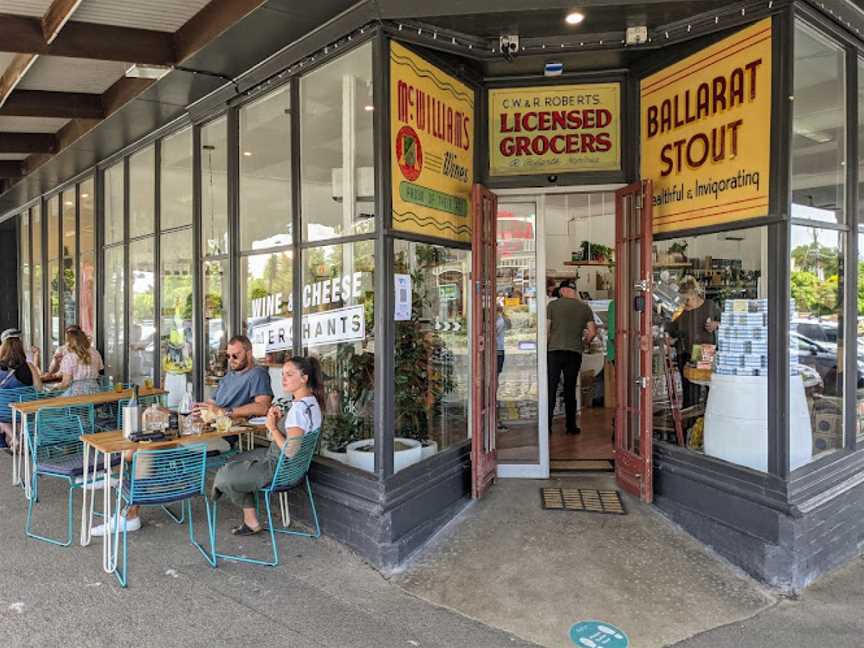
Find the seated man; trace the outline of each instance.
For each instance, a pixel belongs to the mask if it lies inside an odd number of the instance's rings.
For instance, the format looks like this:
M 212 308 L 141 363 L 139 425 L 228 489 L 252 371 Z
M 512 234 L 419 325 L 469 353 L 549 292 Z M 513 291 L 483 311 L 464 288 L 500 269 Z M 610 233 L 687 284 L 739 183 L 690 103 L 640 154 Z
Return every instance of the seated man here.
M 273 396 L 269 375 L 266 369 L 255 366 L 250 339 L 241 335 L 230 339 L 227 348 L 229 371 L 221 381 L 213 400 L 205 403 L 197 403 L 194 410 L 196 414 L 206 409 L 211 411 L 214 415 L 225 415 L 238 418 L 247 418 L 267 415 L 272 402 Z M 140 529 L 141 523 L 138 505 L 129 508 L 125 516 L 120 517 L 121 524 L 130 532 Z M 100 524 L 91 530 L 91 535 L 98 536 L 104 535 L 109 528 L 112 533 L 115 529 L 113 524 Z M 224 437 L 229 443 L 234 444 L 238 436 Z M 132 457 L 131 451 L 123 458 L 129 463 Z
M 246 418 L 266 416 L 274 397 L 268 371 L 264 368 L 255 366 L 251 343 L 248 337 L 241 335 L 231 337 L 227 346 L 228 372 L 222 379 L 218 387 L 213 400 L 195 405 L 195 412 L 199 413 L 206 409 L 215 415 L 226 415 L 233 418 Z M 238 438 L 234 436 L 225 438 L 233 444 Z

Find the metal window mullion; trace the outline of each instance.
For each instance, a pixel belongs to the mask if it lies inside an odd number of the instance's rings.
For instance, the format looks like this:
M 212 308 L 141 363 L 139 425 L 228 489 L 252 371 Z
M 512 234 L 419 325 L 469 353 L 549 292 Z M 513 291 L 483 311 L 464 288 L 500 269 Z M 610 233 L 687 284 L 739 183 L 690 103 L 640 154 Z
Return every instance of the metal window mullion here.
M 73 264 L 73 270 L 75 278 L 75 306 L 76 322 L 80 327 L 81 321 L 80 309 L 81 301 L 81 291 L 80 260 L 80 183 L 75 183 L 75 246 Z
M 373 132 L 375 171 L 376 234 L 375 239 L 375 294 L 374 331 L 376 354 L 374 366 L 374 381 L 376 397 L 374 403 L 373 424 L 375 443 L 374 470 L 379 479 L 386 479 L 394 473 L 394 424 L 395 416 L 394 387 L 394 347 L 395 325 L 393 315 L 394 286 L 393 281 L 393 240 L 388 235 L 392 217 L 392 200 L 390 192 L 389 101 L 389 41 L 382 33 L 378 33 L 373 41 L 373 95 L 374 99 Z
M 153 372 L 151 376 L 156 387 L 161 387 L 161 286 L 162 282 L 161 251 L 162 242 L 161 229 L 161 151 L 162 139 L 154 143 L 154 252 L 154 329 Z
M 845 439 L 844 446 L 850 450 L 855 450 L 857 442 L 857 346 L 858 244 L 857 227 L 858 179 L 858 76 L 857 53 L 854 47 L 846 46 L 846 166 L 847 180 L 845 222 L 849 224 L 849 229 L 844 235 L 846 239 L 843 277 L 844 301 L 843 316 L 844 354 L 844 419 Z
M 233 108 L 228 111 L 226 120 L 227 136 L 227 160 L 228 222 L 229 280 L 230 300 L 228 317 L 229 325 L 229 337 L 236 335 L 242 330 L 242 313 L 240 304 L 241 294 L 240 283 L 242 279 L 240 275 L 239 236 L 239 113 L 237 108 Z
M 122 235 L 124 252 L 123 257 L 124 296 L 123 313 L 123 346 L 121 350 L 122 365 L 121 372 L 124 382 L 129 382 L 129 362 L 130 334 L 131 328 L 130 323 L 132 310 L 131 295 L 131 278 L 129 241 L 130 221 L 130 177 L 129 172 L 130 168 L 129 157 L 124 157 L 123 162 L 123 231 Z
M 48 233 L 48 212 L 47 208 L 48 202 L 43 200 L 40 207 L 41 211 L 40 216 L 41 257 L 42 259 L 41 267 L 42 301 L 42 354 L 43 364 L 45 368 L 49 365 L 45 362 L 49 360 L 47 351 L 49 343 L 50 331 L 50 296 L 48 288 L 49 283 L 48 242 L 47 231 Z
M 780 260 L 768 265 L 769 334 L 768 339 L 769 362 L 768 371 L 768 411 L 777 414 L 768 418 L 768 442 L 767 463 L 768 473 L 785 480 L 789 472 L 789 394 L 790 370 L 789 353 L 790 243 L 791 225 L 789 221 L 791 206 L 791 154 L 793 111 L 792 105 L 794 73 L 793 65 L 794 35 L 794 20 L 791 8 L 787 8 L 783 13 L 773 17 L 774 37 L 772 47 L 773 71 L 772 96 L 772 111 L 777 117 L 771 124 L 778 131 L 772 134 L 773 181 L 771 182 L 769 208 L 783 219 L 768 226 L 768 257 Z
M 291 198 L 292 220 L 292 314 L 293 334 L 292 347 L 295 355 L 302 355 L 302 301 L 303 263 L 301 246 L 302 238 L 301 194 L 300 143 L 300 98 L 299 94 L 300 82 L 298 77 L 291 80 L 290 95 L 290 124 L 289 143 L 291 155 Z
M 30 294 L 29 303 L 29 331 L 27 331 L 28 341 L 32 345 L 33 341 L 34 325 L 33 308 L 34 310 L 33 289 L 33 216 L 33 207 L 27 209 L 28 225 L 28 239 L 27 243 L 28 247 L 29 278 L 28 282 Z
M 193 129 L 192 145 L 193 149 L 193 171 L 192 182 L 193 209 L 192 220 L 193 255 L 193 308 L 194 392 L 198 401 L 203 400 L 204 364 L 206 355 L 204 346 L 203 271 L 204 267 L 202 245 L 202 183 L 201 126 L 195 125 Z
M 94 255 L 95 275 L 95 291 L 96 289 L 94 320 L 96 331 L 96 339 L 97 347 L 104 357 L 105 351 L 104 318 L 104 295 L 105 285 L 104 274 L 105 268 L 104 257 L 105 253 L 104 240 L 104 219 L 105 215 L 104 204 L 104 170 L 99 170 L 94 174 L 93 201 Z

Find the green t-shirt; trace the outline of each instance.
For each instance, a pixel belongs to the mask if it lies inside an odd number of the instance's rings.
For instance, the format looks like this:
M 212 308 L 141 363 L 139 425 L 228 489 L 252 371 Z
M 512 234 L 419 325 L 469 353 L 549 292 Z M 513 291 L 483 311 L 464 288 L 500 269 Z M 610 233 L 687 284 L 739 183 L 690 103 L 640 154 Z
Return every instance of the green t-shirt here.
M 560 298 L 547 304 L 547 317 L 551 325 L 549 335 L 547 350 L 552 351 L 564 350 L 582 353 L 583 348 L 582 337 L 588 323 L 593 321 L 593 312 L 589 306 L 581 300 L 568 298 Z
M 615 301 L 613 300 L 609 302 L 607 322 L 607 342 L 606 357 L 609 361 L 614 363 L 615 359 L 615 345 L 616 325 L 615 321 L 616 315 Z

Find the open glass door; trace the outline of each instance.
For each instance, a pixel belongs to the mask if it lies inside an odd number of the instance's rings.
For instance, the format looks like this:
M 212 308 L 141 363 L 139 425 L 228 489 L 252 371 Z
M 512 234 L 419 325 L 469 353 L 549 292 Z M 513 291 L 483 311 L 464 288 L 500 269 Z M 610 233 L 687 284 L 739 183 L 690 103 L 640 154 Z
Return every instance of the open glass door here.
M 616 192 L 616 356 L 616 384 L 617 400 L 615 434 L 615 468 L 617 484 L 624 490 L 650 503 L 653 496 L 652 469 L 652 355 L 653 351 L 651 290 L 652 272 L 652 248 L 651 193 L 650 180 L 632 184 Z
M 480 498 L 491 485 L 496 475 L 496 449 L 495 436 L 497 424 L 496 409 L 497 376 L 496 365 L 496 304 L 495 297 L 497 196 L 480 185 L 475 185 L 472 192 L 473 212 L 472 279 L 474 290 L 472 305 L 473 337 L 472 344 L 473 375 L 474 379 L 472 390 L 472 497 Z

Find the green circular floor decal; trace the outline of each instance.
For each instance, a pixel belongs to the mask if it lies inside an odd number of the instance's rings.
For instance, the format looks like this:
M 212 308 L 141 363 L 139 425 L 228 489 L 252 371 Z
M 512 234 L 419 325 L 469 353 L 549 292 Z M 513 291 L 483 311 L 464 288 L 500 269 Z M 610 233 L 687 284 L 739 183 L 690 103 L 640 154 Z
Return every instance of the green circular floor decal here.
M 629 639 L 625 633 L 613 625 L 606 622 L 593 620 L 579 621 L 571 627 L 569 634 L 570 638 L 575 645 L 586 648 L 629 648 Z

